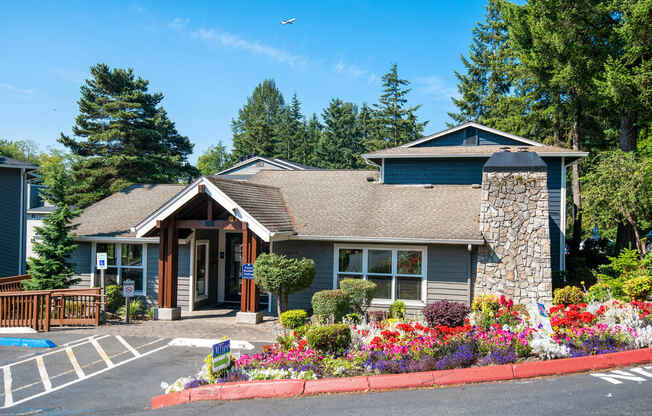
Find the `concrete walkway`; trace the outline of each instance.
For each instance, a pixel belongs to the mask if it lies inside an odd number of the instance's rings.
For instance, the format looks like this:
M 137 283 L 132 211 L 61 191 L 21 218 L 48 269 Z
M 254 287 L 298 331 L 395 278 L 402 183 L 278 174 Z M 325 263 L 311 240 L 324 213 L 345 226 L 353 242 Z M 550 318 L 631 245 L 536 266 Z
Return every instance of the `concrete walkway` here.
M 265 316 L 262 324 L 248 326 L 235 324 L 235 309 L 209 309 L 192 312 L 182 312 L 182 320 L 172 321 L 133 321 L 129 324 L 114 321 L 110 321 L 98 327 L 68 328 L 51 328 L 51 332 L 64 331 L 70 333 L 76 333 L 80 336 L 98 334 L 167 338 L 203 338 L 214 339 L 226 336 L 232 339 L 253 342 L 273 342 L 276 337 L 276 326 L 278 321 L 275 317 Z

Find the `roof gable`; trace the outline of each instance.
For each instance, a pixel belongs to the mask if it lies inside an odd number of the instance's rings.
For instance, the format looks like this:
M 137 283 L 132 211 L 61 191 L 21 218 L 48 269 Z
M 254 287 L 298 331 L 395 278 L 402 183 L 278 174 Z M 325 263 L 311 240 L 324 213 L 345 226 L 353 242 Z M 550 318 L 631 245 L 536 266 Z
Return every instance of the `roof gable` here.
M 494 145 L 521 146 L 543 146 L 543 144 L 538 142 L 488 127 L 478 123 L 472 122 L 468 122 L 460 125 L 426 137 L 405 144 L 400 147 L 420 147 L 443 146 L 471 146 Z
M 288 161 L 276 158 L 277 159 L 271 159 L 260 156 L 255 156 L 238 163 L 231 167 L 217 173 L 213 176 L 232 175 L 252 175 L 263 169 L 292 170 L 313 170 L 318 168 L 305 165 L 295 162 Z

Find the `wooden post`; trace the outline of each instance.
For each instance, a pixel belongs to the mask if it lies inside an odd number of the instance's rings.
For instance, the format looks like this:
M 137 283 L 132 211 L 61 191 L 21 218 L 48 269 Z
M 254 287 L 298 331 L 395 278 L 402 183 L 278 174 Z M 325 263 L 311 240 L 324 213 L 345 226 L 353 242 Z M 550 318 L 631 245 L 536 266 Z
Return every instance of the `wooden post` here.
M 165 300 L 166 276 L 166 266 L 167 236 L 168 236 L 166 224 L 159 223 L 159 235 L 160 233 L 159 242 L 159 249 L 158 272 L 158 306 L 162 308 L 166 307 Z
M 178 244 L 177 231 L 174 219 L 172 219 L 167 230 L 167 235 L 166 266 L 164 308 L 175 308 L 177 305 L 177 292 L 176 288 L 177 284 L 178 268 Z
M 50 324 L 51 312 L 50 314 L 51 306 L 51 296 L 48 292 L 45 296 L 45 317 L 44 321 L 45 326 L 44 330 L 47 332 L 50 328 Z
M 249 261 L 249 230 L 247 222 L 242 222 L 242 259 L 241 264 L 247 264 Z M 249 290 L 247 280 L 242 279 L 241 284 L 241 312 L 248 312 L 248 302 Z
M 251 292 L 250 301 L 250 312 L 257 312 L 259 304 L 259 295 L 257 287 L 255 285 L 255 280 L 250 280 L 250 294 Z M 252 264 L 256 262 L 258 246 L 257 241 L 258 237 L 252 234 L 251 245 L 251 249 L 250 260 Z

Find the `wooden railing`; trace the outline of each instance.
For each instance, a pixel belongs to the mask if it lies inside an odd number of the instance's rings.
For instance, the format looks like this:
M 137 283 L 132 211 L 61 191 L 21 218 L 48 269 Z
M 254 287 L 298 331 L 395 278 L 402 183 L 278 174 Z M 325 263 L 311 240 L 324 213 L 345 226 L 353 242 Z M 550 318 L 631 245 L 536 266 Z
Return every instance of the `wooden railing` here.
M 102 302 L 102 298 L 99 287 L 95 289 L 75 289 L 36 291 L 10 292 L 0 293 L 0 327 L 29 327 L 41 331 L 49 331 L 50 326 L 99 325 L 100 319 L 100 306 Z
M 21 282 L 25 280 L 31 279 L 29 275 L 18 275 L 20 276 L 4 277 L 0 277 L 0 293 L 9 292 L 18 292 L 24 290 L 23 286 Z

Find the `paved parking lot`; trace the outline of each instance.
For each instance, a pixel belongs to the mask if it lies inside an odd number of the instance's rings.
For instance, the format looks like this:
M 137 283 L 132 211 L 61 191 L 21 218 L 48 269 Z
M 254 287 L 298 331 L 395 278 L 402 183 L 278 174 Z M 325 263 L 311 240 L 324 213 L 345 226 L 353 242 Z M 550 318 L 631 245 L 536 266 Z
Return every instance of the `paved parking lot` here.
M 78 331 L 61 331 L 44 334 L 31 334 L 24 337 L 50 339 L 57 344 L 57 348 L 41 349 L 14 347 L 0 347 L 0 415 L 44 414 L 61 415 L 116 415 L 150 413 L 151 397 L 161 393 L 160 385 L 162 381 L 171 382 L 180 376 L 195 374 L 200 369 L 204 357 L 210 352 L 210 348 L 204 347 L 170 345 L 171 338 L 139 336 L 123 336 L 101 332 L 80 337 Z M 265 343 L 254 342 L 250 345 L 257 349 Z M 248 343 L 235 343 L 246 347 Z M 235 354 L 243 351 L 234 349 Z

